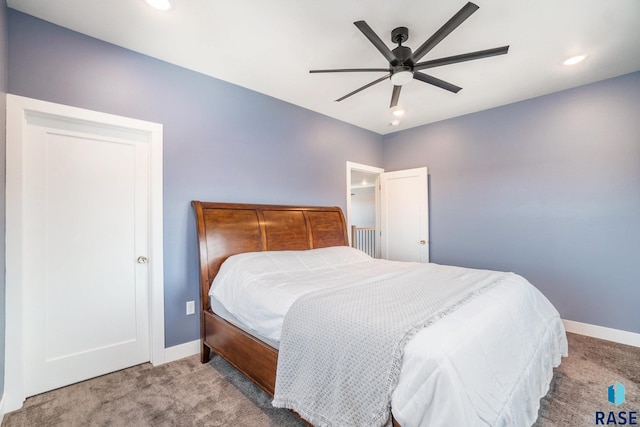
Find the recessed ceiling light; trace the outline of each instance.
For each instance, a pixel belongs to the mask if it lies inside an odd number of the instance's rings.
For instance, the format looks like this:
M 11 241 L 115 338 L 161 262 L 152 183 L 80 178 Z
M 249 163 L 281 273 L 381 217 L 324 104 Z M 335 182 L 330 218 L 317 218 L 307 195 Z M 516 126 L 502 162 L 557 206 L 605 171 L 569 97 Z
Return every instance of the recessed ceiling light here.
M 399 120 L 394 120 L 390 122 L 390 125 L 393 126 L 399 126 L 400 122 Z
M 579 63 L 583 61 L 587 58 L 588 55 L 584 54 L 580 54 L 582 55 L 577 55 L 569 58 L 564 61 L 562 65 L 574 65 Z
M 396 106 L 391 109 L 392 110 L 392 114 L 396 117 L 400 117 L 404 115 L 405 114 L 405 110 L 402 107 Z
M 173 1 L 171 0 L 146 0 L 146 3 L 150 6 L 157 10 L 163 11 L 167 11 L 173 8 Z

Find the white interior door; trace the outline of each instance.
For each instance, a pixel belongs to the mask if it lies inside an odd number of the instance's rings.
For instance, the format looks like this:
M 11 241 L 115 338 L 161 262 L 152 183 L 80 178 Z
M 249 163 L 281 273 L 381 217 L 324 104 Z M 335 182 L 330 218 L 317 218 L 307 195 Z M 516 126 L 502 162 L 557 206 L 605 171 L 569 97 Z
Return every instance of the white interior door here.
M 381 229 L 381 256 L 385 259 L 401 261 L 429 262 L 428 198 L 427 167 L 381 173 L 380 175 Z
M 25 397 L 151 360 L 150 359 L 149 308 L 149 272 L 145 257 L 149 257 L 149 144 L 140 133 L 113 128 L 101 123 L 82 122 L 52 115 L 27 114 L 23 145 L 23 203 L 22 280 L 24 293 Z

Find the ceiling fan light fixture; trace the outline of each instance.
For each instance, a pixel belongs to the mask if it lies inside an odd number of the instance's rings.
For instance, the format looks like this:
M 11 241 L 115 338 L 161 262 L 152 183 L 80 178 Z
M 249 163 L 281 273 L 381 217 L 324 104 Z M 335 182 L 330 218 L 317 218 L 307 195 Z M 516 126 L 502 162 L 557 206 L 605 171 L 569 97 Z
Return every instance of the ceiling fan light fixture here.
M 388 63 L 388 68 L 351 68 L 316 70 L 309 70 L 310 73 L 378 72 L 388 73 L 366 84 L 335 100 L 338 103 L 364 90 L 389 79 L 393 85 L 390 104 L 390 108 L 397 107 L 403 86 L 414 80 L 428 84 L 453 93 L 458 93 L 462 88 L 453 84 L 422 72 L 425 69 L 506 54 L 509 50 L 509 45 L 420 62 L 420 60 L 476 11 L 480 7 L 469 1 L 441 27 L 414 51 L 409 47 L 402 44 L 409 39 L 409 31 L 407 27 L 397 27 L 391 31 L 391 39 L 393 43 L 399 45 L 392 50 L 386 44 L 363 19 L 353 23 L 358 29 L 384 57 Z M 396 126 L 400 123 L 390 123 Z
M 413 79 L 413 72 L 408 70 L 403 70 L 394 73 L 391 75 L 391 79 L 392 83 L 396 86 L 401 86 L 406 84 L 412 81 Z
M 148 5 L 153 8 L 160 11 L 168 11 L 172 9 L 173 7 L 173 0 L 145 0 Z
M 575 65 L 584 61 L 584 60 L 589 56 L 585 54 L 581 54 L 569 58 L 564 61 L 563 65 L 569 66 L 571 65 Z

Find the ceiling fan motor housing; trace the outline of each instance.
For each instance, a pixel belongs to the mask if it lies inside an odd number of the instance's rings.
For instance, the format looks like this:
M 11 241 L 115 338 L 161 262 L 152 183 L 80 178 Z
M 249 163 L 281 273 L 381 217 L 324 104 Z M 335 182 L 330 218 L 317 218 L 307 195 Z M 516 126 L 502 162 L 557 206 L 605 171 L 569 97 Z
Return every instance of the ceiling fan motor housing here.
M 399 61 L 394 61 L 390 64 L 393 66 L 398 64 L 413 65 L 413 61 L 411 59 L 412 50 L 408 47 L 404 46 L 398 46 L 392 51 Z
M 407 40 L 409 36 L 407 27 L 398 27 L 394 29 L 393 29 L 391 33 L 391 38 L 392 42 L 397 44 L 401 44 Z

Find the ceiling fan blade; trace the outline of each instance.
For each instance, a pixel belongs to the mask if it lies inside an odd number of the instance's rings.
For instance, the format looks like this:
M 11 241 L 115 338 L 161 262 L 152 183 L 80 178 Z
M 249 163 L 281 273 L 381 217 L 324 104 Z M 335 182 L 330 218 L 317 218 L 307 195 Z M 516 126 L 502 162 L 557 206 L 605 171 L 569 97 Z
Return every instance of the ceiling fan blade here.
M 361 87 L 355 90 L 340 98 L 335 100 L 335 102 L 338 102 L 343 100 L 363 90 L 383 81 L 389 78 L 391 74 L 388 74 Z
M 414 70 L 421 70 L 456 63 L 485 58 L 493 56 L 502 55 L 508 53 L 509 45 L 501 47 L 473 52 L 465 54 L 458 55 L 427 61 L 415 64 Z
M 438 87 L 447 90 L 451 92 L 456 93 L 462 89 L 462 88 L 442 80 L 432 76 L 419 72 L 414 72 L 413 78 L 421 81 Z
M 389 68 L 356 68 L 354 69 L 334 69 L 314 70 L 310 70 L 309 73 L 324 73 L 347 72 L 390 72 Z
M 388 62 L 394 64 L 400 62 L 396 56 L 379 37 L 371 28 L 365 21 L 358 21 L 353 23 L 382 54 L 386 58 Z
M 399 98 L 402 87 L 403 86 L 394 85 L 391 99 L 390 108 L 392 108 L 398 105 Z
M 427 40 L 420 47 L 415 50 L 412 56 L 414 62 L 416 62 L 432 49 L 449 34 L 461 24 L 480 7 L 471 2 L 469 2 L 464 6 L 448 21 Z

